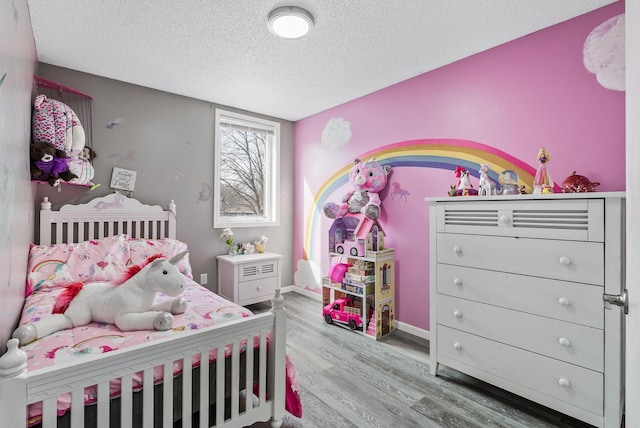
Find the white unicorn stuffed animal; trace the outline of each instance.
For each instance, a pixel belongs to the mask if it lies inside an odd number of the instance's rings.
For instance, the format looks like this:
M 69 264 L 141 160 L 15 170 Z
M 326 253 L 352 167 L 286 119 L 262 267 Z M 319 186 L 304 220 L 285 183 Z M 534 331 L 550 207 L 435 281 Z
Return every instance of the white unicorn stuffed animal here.
M 21 346 L 58 331 L 87 324 L 91 321 L 114 324 L 122 331 L 153 329 L 158 330 L 168 330 L 172 328 L 174 314 L 184 313 L 187 306 L 186 300 L 182 298 L 170 299 L 154 304 L 156 293 L 160 292 L 172 297 L 177 297 L 183 292 L 186 284 L 185 277 L 175 266 L 189 251 L 184 251 L 167 260 L 160 255 L 153 256 L 147 260 L 145 264 L 132 266 L 125 273 L 125 282 L 113 283 L 100 282 L 84 284 L 80 282 L 70 284 L 56 299 L 52 315 L 29 324 L 22 325 L 15 330 L 12 337 L 17 338 Z

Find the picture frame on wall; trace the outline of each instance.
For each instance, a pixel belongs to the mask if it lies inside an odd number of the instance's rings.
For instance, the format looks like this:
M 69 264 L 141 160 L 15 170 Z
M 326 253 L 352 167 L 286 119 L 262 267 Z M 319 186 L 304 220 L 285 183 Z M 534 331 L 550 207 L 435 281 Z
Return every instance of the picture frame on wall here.
M 125 169 L 124 168 L 114 167 L 112 173 L 110 184 L 110 188 L 117 190 L 128 192 L 134 192 L 137 171 Z

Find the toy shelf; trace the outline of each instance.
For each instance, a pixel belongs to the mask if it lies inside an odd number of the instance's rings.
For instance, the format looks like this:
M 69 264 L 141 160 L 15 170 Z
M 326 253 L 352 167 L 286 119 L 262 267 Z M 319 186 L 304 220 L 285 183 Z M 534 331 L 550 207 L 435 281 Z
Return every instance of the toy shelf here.
M 93 98 L 91 95 L 70 87 L 48 79 L 38 76 L 34 76 L 35 87 L 37 94 L 41 94 L 51 99 L 59 101 L 70 107 L 76 114 L 85 132 L 85 147 L 93 148 L 92 104 Z M 92 190 L 101 185 L 88 182 L 75 183 L 62 180 L 56 188 L 60 193 L 62 185 L 69 185 L 83 187 Z M 36 179 L 30 180 L 35 183 L 48 185 L 48 182 Z M 94 162 L 90 161 L 91 165 Z
M 329 253 L 330 258 L 342 257 L 343 261 L 355 265 L 350 267 L 343 281 L 339 283 L 334 282 L 328 277 L 323 278 L 322 287 L 323 308 L 340 298 L 348 296 L 353 299 L 355 306 L 361 308 L 361 314 L 365 320 L 362 327 L 354 330 L 366 336 L 378 339 L 390 333 L 395 330 L 395 253 L 393 249 L 387 248 L 379 251 L 367 251 L 366 256 L 353 256 L 333 252 Z M 367 280 L 360 282 L 346 278 L 351 274 L 361 278 L 366 276 Z

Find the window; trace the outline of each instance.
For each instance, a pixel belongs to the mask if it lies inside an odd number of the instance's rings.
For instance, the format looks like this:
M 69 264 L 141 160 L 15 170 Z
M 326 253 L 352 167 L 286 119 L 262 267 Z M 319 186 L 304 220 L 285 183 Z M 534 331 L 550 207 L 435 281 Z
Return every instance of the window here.
M 280 124 L 275 122 L 228 111 L 216 109 L 215 118 L 214 224 L 215 228 L 231 227 L 274 226 L 279 225 L 279 154 Z

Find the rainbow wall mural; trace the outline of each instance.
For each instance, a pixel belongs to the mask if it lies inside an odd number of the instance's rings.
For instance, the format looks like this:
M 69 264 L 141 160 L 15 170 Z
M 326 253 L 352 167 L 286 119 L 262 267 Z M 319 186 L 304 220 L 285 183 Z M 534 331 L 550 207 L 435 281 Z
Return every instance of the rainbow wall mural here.
M 489 174 L 490 178 L 497 182 L 499 173 L 505 170 L 514 170 L 519 176 L 519 185 L 526 185 L 527 192 L 531 192 L 536 171 L 534 167 L 496 148 L 468 140 L 450 139 L 422 139 L 400 142 L 375 148 L 358 156 L 361 160 L 367 160 L 373 157 L 380 163 L 390 165 L 394 168 L 401 167 L 412 167 L 444 169 L 453 171 L 458 165 L 469 170 L 471 175 L 478 177 L 478 171 L 481 164 L 489 164 L 491 168 Z M 322 207 L 333 193 L 348 181 L 349 172 L 353 164 L 348 163 L 330 177 L 319 189 L 315 197 L 305 226 L 304 253 L 306 260 L 314 260 L 315 239 L 322 234 L 312 233 L 317 229 L 319 220 L 322 215 Z

